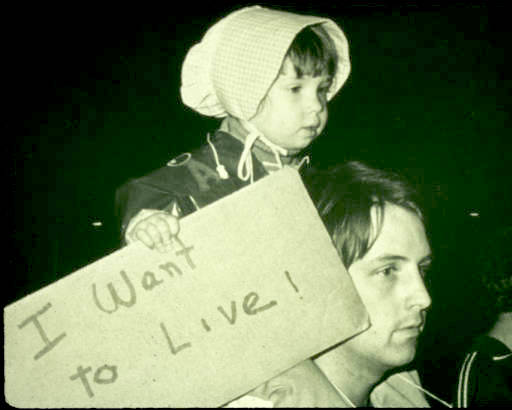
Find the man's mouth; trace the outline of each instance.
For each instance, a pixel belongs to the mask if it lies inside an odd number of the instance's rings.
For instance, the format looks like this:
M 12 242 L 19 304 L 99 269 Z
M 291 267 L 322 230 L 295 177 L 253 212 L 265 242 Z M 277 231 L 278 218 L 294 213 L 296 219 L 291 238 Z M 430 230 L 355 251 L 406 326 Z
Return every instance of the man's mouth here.
M 424 320 L 423 320 L 419 319 L 421 320 L 410 321 L 412 322 L 407 322 L 402 326 L 397 330 L 412 330 L 417 329 L 420 333 L 423 329 L 424 325 Z
M 408 326 L 410 327 L 399 328 L 398 333 L 406 337 L 418 337 L 422 331 L 421 326 Z

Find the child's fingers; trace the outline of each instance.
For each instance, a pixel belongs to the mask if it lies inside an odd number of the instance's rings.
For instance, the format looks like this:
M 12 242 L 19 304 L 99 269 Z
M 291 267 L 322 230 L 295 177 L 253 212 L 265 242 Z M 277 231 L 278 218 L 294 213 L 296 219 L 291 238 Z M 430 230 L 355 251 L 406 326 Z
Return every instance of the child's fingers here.
M 161 242 L 165 244 L 169 244 L 171 241 L 171 231 L 168 223 L 164 215 L 165 214 L 158 214 L 153 218 L 151 222 L 158 232 Z
M 151 237 L 151 238 L 156 248 L 158 248 L 162 246 L 164 240 L 160 231 L 154 221 L 147 223 L 146 233 Z
M 179 221 L 177 218 L 170 214 L 166 213 L 163 213 L 159 215 L 162 221 L 163 220 L 165 224 L 165 230 L 166 234 L 170 237 L 178 235 L 179 231 Z
M 166 252 L 172 249 L 172 236 L 178 235 L 179 229 L 179 222 L 177 218 L 165 212 L 158 212 L 138 222 L 134 229 L 134 234 L 135 238 L 142 241 L 147 246 L 152 249 L 155 249 L 161 252 Z
M 143 243 L 149 248 L 153 249 L 155 245 L 154 242 L 151 237 L 147 232 L 142 229 L 137 229 L 134 233 L 135 238 Z
M 171 251 L 173 248 L 172 241 L 172 237 L 177 235 L 179 231 L 179 224 L 178 219 L 173 216 L 166 213 L 163 213 L 156 216 L 153 222 L 155 226 L 158 230 L 160 234 L 161 238 L 161 242 L 156 244 L 156 249 L 161 252 L 165 253 Z

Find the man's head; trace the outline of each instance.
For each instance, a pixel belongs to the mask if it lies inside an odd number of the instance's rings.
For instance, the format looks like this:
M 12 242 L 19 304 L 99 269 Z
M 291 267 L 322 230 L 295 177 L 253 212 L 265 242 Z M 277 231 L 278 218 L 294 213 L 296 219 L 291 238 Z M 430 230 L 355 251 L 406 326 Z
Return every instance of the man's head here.
M 374 169 L 357 162 L 350 162 L 324 172 L 313 172 L 304 176 L 304 180 L 336 248 L 352 279 L 370 316 L 371 326 L 369 330 L 340 345 L 346 355 L 360 367 L 372 372 L 383 372 L 406 364 L 413 360 L 416 352 L 417 339 L 424 325 L 425 311 L 432 303 L 423 281 L 425 272 L 430 265 L 431 251 L 425 232 L 422 215 L 414 198 L 414 192 L 404 180 L 394 174 Z

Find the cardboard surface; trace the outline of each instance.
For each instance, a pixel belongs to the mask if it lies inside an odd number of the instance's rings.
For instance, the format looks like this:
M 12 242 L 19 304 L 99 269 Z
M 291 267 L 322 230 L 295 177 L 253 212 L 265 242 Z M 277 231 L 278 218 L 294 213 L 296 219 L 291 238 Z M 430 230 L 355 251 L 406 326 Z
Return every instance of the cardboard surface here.
M 139 242 L 125 247 L 4 308 L 4 349 L 5 399 L 15 407 L 164 407 L 219 406 L 237 397 L 302 360 L 369 327 L 367 313 L 322 224 L 297 172 L 291 169 L 284 169 L 181 220 L 181 230 L 172 252 L 163 254 L 147 249 Z

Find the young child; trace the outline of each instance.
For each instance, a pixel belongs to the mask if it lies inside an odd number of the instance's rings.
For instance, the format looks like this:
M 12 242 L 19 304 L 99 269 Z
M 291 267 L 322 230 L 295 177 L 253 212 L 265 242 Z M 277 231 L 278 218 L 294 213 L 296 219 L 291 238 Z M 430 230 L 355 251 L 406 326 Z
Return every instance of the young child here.
M 213 136 L 208 135 L 206 144 L 192 153 L 184 153 L 169 161 L 167 165 L 141 178 L 127 182 L 117 193 L 118 212 L 122 219 L 121 235 L 125 243 L 140 240 L 149 247 L 165 252 L 171 249 L 171 237 L 179 231 L 178 219 L 235 191 L 285 166 L 300 168 L 309 158 L 299 155 L 324 129 L 327 119 L 327 103 L 339 90 L 347 79 L 350 69 L 347 40 L 339 27 L 330 19 L 307 16 L 255 6 L 235 11 L 212 26 L 200 42 L 190 49 L 183 64 L 181 94 L 184 104 L 203 115 L 223 118 L 220 127 Z M 311 360 L 306 360 L 254 390 L 249 394 L 230 403 L 229 407 L 282 406 L 305 407 L 335 407 L 343 405 L 343 401 L 324 375 Z
M 184 103 L 201 114 L 224 119 L 213 136 L 208 135 L 206 144 L 195 152 L 179 155 L 163 167 L 141 178 L 130 181 L 118 190 L 116 198 L 122 238 L 127 244 L 138 239 L 148 246 L 163 252 L 170 249 L 171 235 L 177 234 L 179 227 L 178 218 L 194 211 L 235 191 L 284 166 L 300 167 L 310 159 L 299 155 L 324 129 L 327 119 L 327 103 L 340 89 L 348 77 L 350 69 L 347 40 L 340 28 L 330 19 L 295 14 L 256 6 L 236 10 L 212 26 L 200 42 L 190 49 L 183 64 L 181 94 Z

